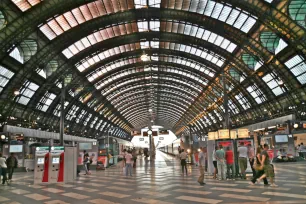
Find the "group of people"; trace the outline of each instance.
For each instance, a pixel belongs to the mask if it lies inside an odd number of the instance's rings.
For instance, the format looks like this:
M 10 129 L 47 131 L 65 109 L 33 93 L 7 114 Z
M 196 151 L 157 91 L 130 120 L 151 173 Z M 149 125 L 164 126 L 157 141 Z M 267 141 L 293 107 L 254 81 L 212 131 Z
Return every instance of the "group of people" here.
M 131 177 L 132 175 L 132 169 L 133 167 L 136 168 L 137 154 L 137 152 L 135 148 L 131 150 L 131 149 L 128 150 L 124 149 L 121 155 L 121 156 L 123 159 L 123 170 L 126 176 L 130 175 Z
M 205 163 L 206 157 L 206 152 L 204 147 L 200 147 L 199 158 L 199 167 L 200 175 L 198 179 L 198 183 L 201 185 L 205 185 L 204 180 Z M 186 159 L 187 160 L 188 155 L 185 151 L 184 149 L 179 148 L 179 157 L 181 162 L 182 174 L 184 177 L 184 171 L 187 177 L 188 174 L 187 167 Z
M 7 159 L 2 156 L 2 153 L 0 153 L 0 178 L 2 175 L 2 183 L 4 186 L 5 182 L 9 182 L 8 183 L 12 181 L 12 177 L 14 172 L 14 169 L 17 168 L 18 162 L 17 158 L 16 158 L 14 153 L 11 153 L 11 154 Z M 7 175 L 8 173 L 8 177 L 7 179 Z
M 246 179 L 246 172 L 248 160 L 253 174 L 250 184 L 254 185 L 259 182 L 263 181 L 265 185 L 269 185 L 267 178 L 271 179 L 270 180 L 270 186 L 274 187 L 278 185 L 275 184 L 275 179 L 274 168 L 271 162 L 268 152 L 269 146 L 265 143 L 263 147 L 258 147 L 255 154 L 253 147 L 249 143 L 246 147 L 244 142 L 241 142 L 237 150 L 238 154 L 238 163 L 240 170 L 240 175 L 242 179 Z M 212 155 L 213 159 L 214 170 L 214 174 L 213 178 L 220 180 L 235 180 L 236 176 L 235 171 L 234 157 L 234 153 L 232 149 L 228 146 L 225 151 L 223 147 L 224 146 L 220 145 L 215 147 Z M 201 185 L 204 185 L 204 174 L 206 155 L 206 149 L 201 146 L 199 156 L 199 167 L 200 175 L 197 182 Z M 182 172 L 183 176 L 185 171 L 187 176 L 186 159 L 188 155 L 182 148 L 179 155 L 181 162 Z

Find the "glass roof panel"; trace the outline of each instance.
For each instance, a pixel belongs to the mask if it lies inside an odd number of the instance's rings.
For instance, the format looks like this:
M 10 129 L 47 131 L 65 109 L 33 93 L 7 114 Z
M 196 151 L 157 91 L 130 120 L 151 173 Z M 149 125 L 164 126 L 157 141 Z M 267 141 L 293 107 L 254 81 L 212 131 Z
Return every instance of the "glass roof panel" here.
M 166 22 L 162 23 L 161 22 L 161 26 L 160 30 L 164 32 L 182 33 L 183 34 L 191 36 L 196 36 L 196 37 L 204 40 L 214 44 L 232 53 L 237 46 L 237 45 L 231 42 L 223 37 L 204 29 L 199 27 L 198 25 L 192 25 L 185 22 L 180 22 L 175 24 L 181 28 L 183 32 L 181 32 L 178 30 L 169 29 L 170 26 L 170 28 L 174 25 L 171 20 Z M 189 31 L 193 31 L 192 33 Z M 223 46 L 220 45 L 222 44 Z
M 130 9 L 134 8 L 133 0 L 119 1 L 121 0 L 102 0 L 104 1 L 97 0 L 97 1 L 86 4 L 67 12 L 63 14 L 49 19 L 48 23 L 39 26 L 41 31 L 51 40 L 52 40 L 63 33 L 58 31 L 59 28 L 63 28 L 65 32 L 66 31 L 71 29 L 71 28 L 90 20 L 96 18 L 100 16 L 107 15 L 112 13 L 121 12 Z M 18 3 L 19 0 L 12 0 Z M 20 0 L 23 2 L 27 2 L 24 0 Z M 36 1 L 40 2 L 42 0 L 36 0 Z M 30 0 L 33 2 L 34 0 Z M 49 23 L 52 22 L 52 24 Z
M 11 0 L 20 10 L 24 12 L 36 5 L 42 2 L 44 0 Z
M 205 0 L 201 1 L 195 0 L 184 1 L 184 6 L 181 0 L 165 0 L 162 5 L 162 8 L 166 8 L 178 10 L 184 10 L 201 14 L 217 19 L 235 27 L 241 30 L 246 33 L 253 27 L 256 22 L 256 17 L 252 16 L 247 12 L 240 9 L 234 9 L 228 4 L 222 3 L 218 3 L 214 1 L 210 0 Z
M 285 65 L 289 68 L 292 73 L 297 79 L 301 84 L 306 84 L 306 62 L 304 58 L 300 55 L 297 55 L 293 57 L 286 62 L 285 61 Z

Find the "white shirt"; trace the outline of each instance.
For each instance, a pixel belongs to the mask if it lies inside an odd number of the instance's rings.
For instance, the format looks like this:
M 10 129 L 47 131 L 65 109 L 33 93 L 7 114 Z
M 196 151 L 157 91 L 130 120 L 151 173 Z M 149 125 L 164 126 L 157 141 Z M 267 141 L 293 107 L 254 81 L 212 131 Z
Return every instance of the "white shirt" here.
M 182 152 L 180 155 L 180 159 L 184 159 L 184 161 L 187 157 L 187 153 L 186 152 Z
M 213 150 L 213 152 L 212 157 L 213 161 L 217 161 L 215 152 L 217 151 Z
M 205 156 L 206 156 L 204 152 L 200 152 L 199 155 L 199 165 L 201 166 L 205 166 Z
M 240 146 L 239 148 L 238 146 L 239 157 L 242 157 L 247 158 L 248 156 L 248 150 L 246 146 Z
M 127 164 L 131 164 L 132 162 L 132 158 L 133 158 L 131 154 L 129 153 L 128 152 L 125 156 L 126 162 Z
M 0 167 L 3 168 L 7 168 L 6 161 L 6 159 L 2 157 L 1 159 L 0 157 Z

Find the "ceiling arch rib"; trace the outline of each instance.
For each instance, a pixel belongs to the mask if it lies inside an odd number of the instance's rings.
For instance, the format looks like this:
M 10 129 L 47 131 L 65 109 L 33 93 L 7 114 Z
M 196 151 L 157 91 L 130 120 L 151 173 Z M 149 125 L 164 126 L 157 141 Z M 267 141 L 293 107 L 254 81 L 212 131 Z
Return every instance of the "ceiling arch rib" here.
M 131 109 L 126 117 L 131 120 L 135 120 L 133 119 L 137 118 L 137 114 L 141 116 L 138 117 L 146 117 L 151 120 L 148 115 L 148 111 L 147 106 L 146 104 L 140 104 L 139 108 L 137 109 Z M 167 106 L 160 105 L 160 107 L 158 111 L 162 111 L 163 113 L 167 113 L 173 117 L 177 118 L 181 117 L 180 110 L 178 110 L 172 107 L 168 108 Z
M 183 78 L 182 79 L 180 75 L 177 75 L 173 74 L 173 73 L 161 76 L 153 76 L 145 77 L 145 74 L 141 73 L 137 73 L 139 74 L 134 74 L 136 77 L 127 78 L 124 80 L 118 82 L 118 84 L 111 84 L 113 85 L 109 87 L 104 89 L 101 91 L 102 95 L 106 96 L 115 91 L 120 89 L 121 87 L 126 86 L 133 85 L 135 81 L 136 82 L 142 81 L 144 80 L 148 82 L 146 83 L 152 83 L 151 81 L 151 80 L 155 80 L 153 83 L 157 83 L 162 80 L 172 83 L 183 85 L 193 89 L 194 90 L 198 92 L 198 94 L 200 93 L 201 89 L 201 85 L 194 81 L 195 82 L 188 81 L 188 78 L 185 77 Z
M 198 74 L 188 70 L 184 69 L 184 66 L 169 66 L 159 67 L 156 63 L 156 66 L 148 64 L 148 66 L 143 68 L 141 67 L 134 67 L 130 68 L 130 66 L 124 66 L 125 69 L 122 69 L 122 71 L 119 71 L 111 75 L 104 77 L 102 80 L 98 81 L 94 84 L 96 88 L 96 89 L 100 90 L 110 85 L 115 82 L 128 77 L 130 75 L 139 73 L 146 74 L 148 78 L 151 73 L 156 74 L 164 72 L 165 73 L 172 73 L 177 76 L 181 76 L 183 78 L 190 78 L 191 81 L 203 86 L 207 85 L 208 81 L 207 79 Z
M 122 99 L 116 101 L 112 101 L 112 104 L 119 110 L 117 107 L 121 107 L 124 105 L 130 105 L 130 103 L 134 103 L 134 99 L 135 100 L 139 98 L 145 98 L 148 94 L 149 96 L 149 90 L 146 90 L 135 93 L 134 93 L 127 95 L 123 95 Z M 159 95 L 166 95 L 170 97 L 174 97 L 176 98 L 180 97 L 185 103 L 190 104 L 193 102 L 194 98 L 190 97 L 189 97 L 183 93 L 166 91 L 160 90 L 159 90 L 156 92 L 161 94 Z
M 32 12 L 26 12 L 19 16 L 15 19 L 9 22 L 5 29 L 0 32 L 0 39 L 1 43 L 0 48 L 0 59 L 7 55 L 8 51 L 11 50 L 30 35 L 32 33 L 36 31 L 38 26 L 39 25 L 51 17 L 56 15 L 59 13 L 63 13 L 75 8 L 79 6 L 84 4 L 84 0 L 59 0 L 55 2 L 53 1 L 44 1 L 44 3 L 37 5 L 30 10 Z M 96 1 L 94 0 L 86 0 L 89 2 Z M 30 2 L 35 2 L 34 0 Z
M 178 108 L 178 110 L 185 111 L 188 106 L 182 103 L 177 103 L 180 101 L 184 102 L 183 100 L 179 100 L 175 101 L 172 97 L 162 97 L 159 99 L 159 103 L 161 101 L 169 101 L 174 103 L 171 106 Z M 141 104 L 148 104 L 149 102 L 144 98 L 143 100 L 139 100 L 134 103 L 136 104 L 130 105 L 127 109 L 127 105 L 126 105 L 118 110 L 124 115 L 125 115 L 127 110 L 134 109 L 132 108 L 136 108 Z M 150 108 L 147 108 L 147 113 L 149 109 Z M 175 99 L 177 99 L 176 97 Z
M 157 65 L 161 64 L 167 66 L 174 66 L 183 67 L 189 71 L 193 71 L 199 75 L 204 79 L 203 84 L 207 84 L 207 80 L 211 80 L 215 73 L 214 71 L 210 71 L 205 65 L 196 62 L 187 58 L 181 57 L 164 55 L 160 53 L 160 55 L 155 57 L 149 57 L 150 61 L 146 62 L 142 62 L 139 56 L 129 56 L 129 58 L 122 58 L 106 65 L 97 69 L 86 76 L 89 82 L 96 83 L 100 79 L 104 79 L 115 73 L 122 72 L 125 68 L 126 67 L 137 66 L 135 67 L 143 66 L 144 71 L 147 71 L 151 69 L 154 70 Z

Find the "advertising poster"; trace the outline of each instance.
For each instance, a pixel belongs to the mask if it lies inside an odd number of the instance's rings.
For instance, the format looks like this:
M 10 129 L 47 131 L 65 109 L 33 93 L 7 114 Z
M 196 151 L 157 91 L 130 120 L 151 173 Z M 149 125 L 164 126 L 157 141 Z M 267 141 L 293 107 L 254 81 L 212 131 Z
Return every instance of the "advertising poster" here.
M 107 157 L 105 156 L 98 156 L 97 161 L 102 162 L 106 168 L 107 161 Z
M 92 159 L 93 162 L 92 163 L 93 165 L 97 164 L 97 153 L 95 152 L 88 152 L 90 159 Z

